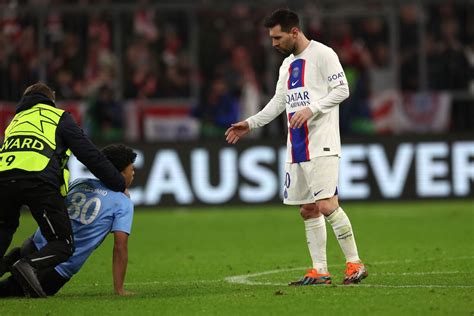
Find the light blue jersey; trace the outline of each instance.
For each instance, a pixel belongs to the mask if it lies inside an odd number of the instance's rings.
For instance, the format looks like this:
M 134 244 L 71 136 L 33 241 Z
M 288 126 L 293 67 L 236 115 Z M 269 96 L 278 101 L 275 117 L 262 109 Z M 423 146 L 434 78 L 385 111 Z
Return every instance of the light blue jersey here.
M 67 261 L 62 263 L 55 267 L 56 271 L 62 276 L 66 278 L 70 278 L 77 273 L 90 255 L 102 242 L 108 233 L 118 231 L 130 234 L 131 230 L 133 215 L 133 205 L 130 199 L 122 192 L 115 192 L 109 189 L 100 181 L 96 179 L 78 179 L 71 184 L 69 193 L 66 198 L 66 203 L 71 221 L 75 245 L 75 250 L 73 254 Z M 38 228 L 35 234 L 33 240 L 38 249 L 40 249 L 45 246 L 47 242 Z

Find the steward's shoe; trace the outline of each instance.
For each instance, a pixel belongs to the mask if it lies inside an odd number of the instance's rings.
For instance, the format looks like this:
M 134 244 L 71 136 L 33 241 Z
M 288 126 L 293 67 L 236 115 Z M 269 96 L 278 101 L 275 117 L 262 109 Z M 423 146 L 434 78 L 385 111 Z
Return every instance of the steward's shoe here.
M 22 287 L 24 291 L 26 296 L 31 297 L 39 297 L 43 298 L 47 297 L 47 296 L 42 287 L 36 275 L 35 270 L 25 259 L 21 259 L 14 263 L 11 269 L 11 272 Z
M 17 261 L 22 258 L 21 257 L 21 249 L 18 247 L 16 247 L 12 249 L 1 259 L 0 260 L 0 277 L 4 276 L 3 275 L 11 270 L 11 266 Z
M 316 269 L 309 269 L 308 271 L 301 280 L 288 283 L 291 286 L 316 285 L 326 284 L 328 285 L 332 283 L 330 274 L 328 273 L 323 274 L 319 274 Z
M 347 262 L 346 264 L 345 277 L 343 281 L 344 286 L 345 285 L 352 284 L 356 284 L 367 277 L 368 273 L 363 263 L 355 263 Z

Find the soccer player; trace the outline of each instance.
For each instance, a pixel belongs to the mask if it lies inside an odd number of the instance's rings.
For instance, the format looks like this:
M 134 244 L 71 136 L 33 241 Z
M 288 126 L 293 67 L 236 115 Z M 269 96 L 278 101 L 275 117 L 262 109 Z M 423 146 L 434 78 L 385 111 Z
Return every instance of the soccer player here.
M 275 95 L 261 111 L 245 120 L 231 125 L 225 133 L 227 142 L 233 145 L 253 129 L 266 125 L 286 109 L 288 124 L 286 175 L 284 186 L 284 203 L 290 205 L 299 205 L 301 215 L 304 221 L 308 246 L 314 267 L 300 280 L 289 283 L 292 285 L 331 284 L 332 280 L 327 267 L 326 244 L 327 240 L 325 218 L 331 225 L 346 259 L 346 269 L 343 284 L 357 283 L 368 276 L 367 270 L 359 257 L 351 224 L 348 217 L 338 203 L 337 188 L 339 168 L 339 160 L 341 151 L 339 127 L 339 104 L 349 96 L 348 84 L 343 69 L 335 52 L 330 48 L 314 40 L 308 40 L 301 30 L 298 15 L 294 12 L 287 9 L 278 9 L 265 19 L 264 25 L 268 30 L 274 48 L 288 56 L 281 65 Z
M 77 273 L 91 254 L 102 242 L 110 231 L 114 233 L 113 266 L 113 280 L 115 293 L 124 296 L 132 294 L 124 289 L 124 282 L 128 259 L 128 237 L 131 231 L 133 212 L 133 205 L 126 193 L 113 191 L 106 187 L 100 180 L 89 178 L 82 178 L 73 182 L 66 198 L 66 203 L 73 231 L 75 243 L 75 250 L 73 254 L 67 261 L 52 268 L 42 269 L 37 271 L 39 282 L 47 295 L 53 295 Z M 121 144 L 114 144 L 103 148 L 102 152 L 123 176 L 125 180 L 127 189 L 131 184 L 134 177 L 134 168 L 133 164 L 136 158 L 136 153 L 130 148 Z M 12 249 L 0 264 L 0 276 L 11 268 L 12 263 L 28 254 L 44 247 L 47 242 L 39 228 L 32 237 L 25 241 L 22 247 Z M 11 296 L 22 296 L 30 294 L 23 289 L 14 276 L 11 276 L 5 280 L 0 282 L 0 297 Z

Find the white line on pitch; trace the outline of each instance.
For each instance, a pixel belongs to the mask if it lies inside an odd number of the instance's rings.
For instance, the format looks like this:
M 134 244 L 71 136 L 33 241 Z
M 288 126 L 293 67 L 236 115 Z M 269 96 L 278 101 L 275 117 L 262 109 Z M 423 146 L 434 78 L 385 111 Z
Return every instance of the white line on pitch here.
M 284 272 L 305 270 L 308 267 L 296 267 L 298 268 L 279 269 L 242 275 L 232 276 L 224 278 L 224 281 L 235 284 L 254 285 L 287 286 L 285 283 L 261 282 L 247 280 L 249 278 Z M 172 281 L 165 280 L 161 281 L 129 282 L 125 282 L 125 285 L 153 285 L 158 284 L 165 285 L 198 284 L 219 283 L 223 281 L 221 278 L 216 280 L 194 280 Z M 398 288 L 408 288 L 412 287 L 417 288 L 434 288 L 438 287 L 443 288 L 449 287 L 458 288 L 473 288 L 474 286 L 468 285 L 406 285 L 358 284 L 357 287 L 375 287 Z M 392 275 L 397 276 L 402 275 L 406 276 L 413 275 L 448 274 L 473 274 L 473 272 L 451 271 L 433 271 L 431 272 L 416 272 L 394 273 L 390 272 L 384 273 L 371 273 L 371 276 L 382 275 Z M 412 260 L 410 259 L 398 261 L 384 261 L 371 263 L 371 265 L 378 265 L 408 263 L 418 261 L 459 260 L 470 259 L 474 259 L 474 256 L 461 256 L 463 257 L 445 258 L 441 260 L 438 258 L 428 258 L 420 260 Z M 89 282 L 91 283 L 80 283 L 74 285 L 76 286 L 84 287 L 97 286 L 109 286 L 109 283 Z M 341 264 L 332 264 L 328 267 L 342 266 Z
M 293 268 L 272 270 L 249 274 L 227 277 L 224 280 L 230 283 L 249 285 L 262 285 L 285 286 L 288 284 L 281 283 L 265 282 L 251 281 L 249 278 L 284 272 L 307 269 L 307 267 L 300 267 L 298 268 Z M 431 285 L 427 284 L 423 285 L 394 285 L 372 284 L 358 284 L 357 287 L 374 287 L 397 288 L 474 288 L 474 285 Z M 417 275 L 440 274 L 460 274 L 464 272 L 450 271 L 445 272 L 439 271 L 435 271 L 433 272 L 421 272 L 399 273 L 380 273 L 380 275 Z M 421 261 L 437 261 L 441 259 L 429 258 L 419 260 L 413 260 L 411 259 L 395 261 L 385 261 L 372 263 L 372 265 L 407 263 Z M 462 256 L 464 257 L 444 258 L 442 260 L 454 260 L 473 259 L 474 256 Z M 471 274 L 470 272 L 466 272 L 466 274 Z

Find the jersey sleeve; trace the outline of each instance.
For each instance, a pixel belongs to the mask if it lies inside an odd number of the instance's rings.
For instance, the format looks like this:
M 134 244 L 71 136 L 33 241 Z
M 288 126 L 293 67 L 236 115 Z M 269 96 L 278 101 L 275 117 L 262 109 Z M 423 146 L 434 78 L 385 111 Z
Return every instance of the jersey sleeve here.
M 114 218 L 111 231 L 114 232 L 118 231 L 123 232 L 127 234 L 131 234 L 131 229 L 133 218 L 134 209 L 133 204 L 130 199 L 120 192 L 123 196 L 121 199 L 122 201 L 114 214 Z
M 286 87 L 285 82 L 286 80 L 284 75 L 286 72 L 284 69 L 285 61 L 280 68 L 279 74 L 279 78 L 277 83 L 275 93 L 271 100 L 267 104 L 261 111 L 247 119 L 250 129 L 253 129 L 264 126 L 273 120 L 285 110 L 286 102 L 285 95 L 286 97 Z
M 323 77 L 327 82 L 330 87 L 333 88 L 340 85 L 347 85 L 347 80 L 342 66 L 336 53 L 332 49 L 328 49 L 325 53 L 321 69 Z
M 79 178 L 74 180 L 70 183 L 69 184 L 69 192 L 71 192 L 74 187 L 87 180 L 88 179 L 83 178 Z
M 336 53 L 332 49 L 328 48 L 321 56 L 323 56 L 320 62 L 319 68 L 321 69 L 321 74 L 329 88 L 328 94 L 322 98 L 314 102 L 309 106 L 314 114 L 321 113 L 327 113 L 337 106 L 349 96 L 349 89 L 346 77 L 342 66 Z

